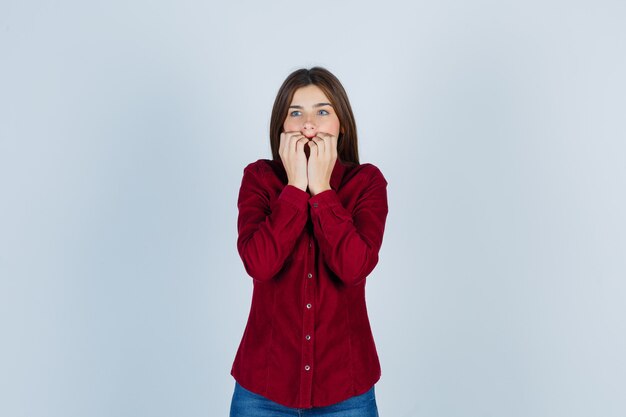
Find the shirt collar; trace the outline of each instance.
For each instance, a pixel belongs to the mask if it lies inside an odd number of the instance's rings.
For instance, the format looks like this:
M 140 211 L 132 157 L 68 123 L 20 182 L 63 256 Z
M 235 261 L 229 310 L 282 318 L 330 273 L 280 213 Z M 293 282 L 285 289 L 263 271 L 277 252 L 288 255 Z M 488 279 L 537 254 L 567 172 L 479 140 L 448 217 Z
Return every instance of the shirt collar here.
M 340 185 L 344 175 L 346 168 L 346 164 L 337 156 L 331 175 L 330 181 L 330 185 L 333 190 L 337 191 Z M 280 167 L 281 175 L 286 182 L 287 178 L 282 161 L 282 159 L 278 158 L 280 159 L 272 161 L 279 167 Z

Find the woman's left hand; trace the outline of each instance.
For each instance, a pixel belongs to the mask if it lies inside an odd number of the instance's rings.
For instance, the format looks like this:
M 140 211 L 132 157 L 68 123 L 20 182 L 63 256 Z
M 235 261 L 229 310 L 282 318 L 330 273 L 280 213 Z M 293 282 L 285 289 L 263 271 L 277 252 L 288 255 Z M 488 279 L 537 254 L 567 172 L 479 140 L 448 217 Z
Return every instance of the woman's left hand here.
M 309 190 L 312 196 L 324 191 L 331 189 L 330 184 L 330 179 L 337 157 L 337 136 L 322 132 L 318 132 L 318 134 L 307 143 L 310 149 L 310 154 L 307 165 L 308 182 Z

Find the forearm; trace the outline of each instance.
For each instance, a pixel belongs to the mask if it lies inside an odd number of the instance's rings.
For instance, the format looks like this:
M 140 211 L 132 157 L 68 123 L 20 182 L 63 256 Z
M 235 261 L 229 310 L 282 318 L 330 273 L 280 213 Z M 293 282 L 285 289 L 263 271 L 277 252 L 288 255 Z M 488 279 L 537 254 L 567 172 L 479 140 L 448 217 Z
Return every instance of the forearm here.
M 371 187 L 365 201 L 352 214 L 343 206 L 335 190 L 328 190 L 320 193 L 309 200 L 315 236 L 320 246 L 323 258 L 330 269 L 347 285 L 356 285 L 368 276 L 378 262 L 378 254 L 381 247 L 387 213 L 386 183 L 380 182 Z

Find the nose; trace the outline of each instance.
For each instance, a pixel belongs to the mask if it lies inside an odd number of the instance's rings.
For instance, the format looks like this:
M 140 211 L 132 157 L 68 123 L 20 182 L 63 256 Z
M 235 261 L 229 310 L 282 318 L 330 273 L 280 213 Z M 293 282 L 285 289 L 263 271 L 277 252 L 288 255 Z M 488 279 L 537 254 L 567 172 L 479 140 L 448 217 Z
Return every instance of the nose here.
M 302 127 L 302 133 L 305 137 L 310 138 L 314 137 L 317 133 L 317 129 L 316 125 L 312 120 L 308 119 L 306 119 Z

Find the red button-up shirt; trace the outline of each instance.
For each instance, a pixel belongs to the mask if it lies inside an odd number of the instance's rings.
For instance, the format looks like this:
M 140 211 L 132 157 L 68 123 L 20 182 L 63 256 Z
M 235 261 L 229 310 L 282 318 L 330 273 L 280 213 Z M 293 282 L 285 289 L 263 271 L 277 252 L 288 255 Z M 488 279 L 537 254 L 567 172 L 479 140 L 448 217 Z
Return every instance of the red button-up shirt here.
M 262 159 L 245 166 L 238 198 L 238 230 L 237 249 L 247 272 L 253 279 L 253 292 L 250 313 L 230 374 L 245 388 L 284 406 L 302 408 L 326 406 L 366 392 L 380 379 L 381 369 L 367 313 L 365 295 L 366 278 L 377 264 L 388 210 L 386 189 L 387 183 L 380 170 L 372 164 L 350 165 L 337 159 L 330 178 L 330 189 L 313 196 L 292 185 L 287 185 L 287 176 L 281 160 Z

